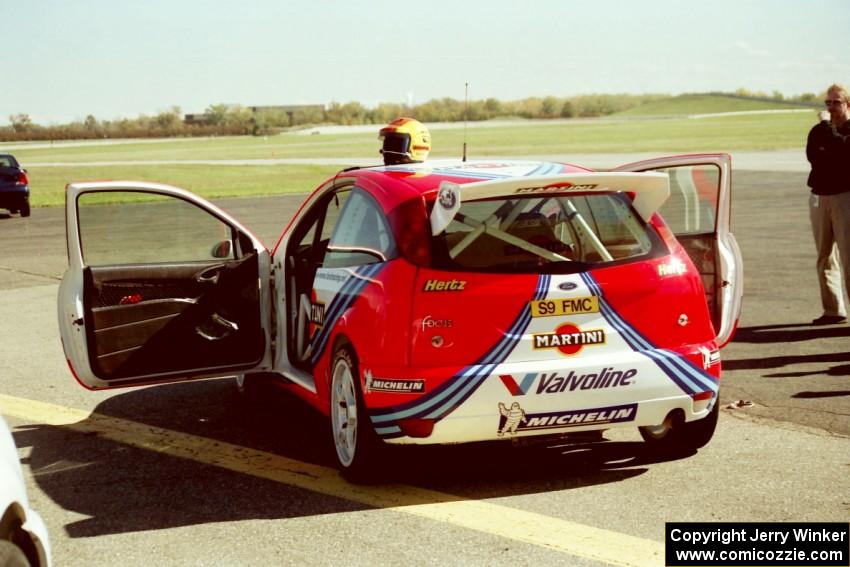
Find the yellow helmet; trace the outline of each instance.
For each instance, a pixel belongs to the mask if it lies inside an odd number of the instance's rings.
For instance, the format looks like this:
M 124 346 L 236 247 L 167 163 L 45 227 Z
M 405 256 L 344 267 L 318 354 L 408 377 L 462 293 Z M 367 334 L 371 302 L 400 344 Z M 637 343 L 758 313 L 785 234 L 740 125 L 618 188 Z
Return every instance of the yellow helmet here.
M 396 119 L 380 130 L 379 139 L 383 140 L 381 152 L 384 158 L 384 163 L 388 165 L 426 161 L 431 148 L 431 140 L 429 131 L 424 125 L 415 119 L 403 117 Z

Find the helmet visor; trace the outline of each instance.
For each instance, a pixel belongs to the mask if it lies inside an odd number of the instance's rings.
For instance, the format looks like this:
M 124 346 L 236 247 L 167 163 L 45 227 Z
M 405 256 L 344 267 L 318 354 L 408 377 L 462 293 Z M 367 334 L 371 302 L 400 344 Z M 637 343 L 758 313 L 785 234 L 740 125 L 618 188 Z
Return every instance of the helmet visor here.
M 385 135 L 383 143 L 383 151 L 398 154 L 407 154 L 410 148 L 411 138 L 409 134 L 395 133 L 389 133 Z

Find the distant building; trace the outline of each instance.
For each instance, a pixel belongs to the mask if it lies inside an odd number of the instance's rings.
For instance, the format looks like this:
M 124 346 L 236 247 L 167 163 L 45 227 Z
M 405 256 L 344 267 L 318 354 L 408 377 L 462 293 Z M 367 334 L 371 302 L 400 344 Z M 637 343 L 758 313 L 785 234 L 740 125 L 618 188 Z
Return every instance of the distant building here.
M 262 113 L 285 113 L 288 117 L 290 126 L 293 122 L 294 114 L 299 111 L 308 112 L 322 112 L 326 109 L 324 105 L 278 105 L 274 106 L 254 106 L 248 107 L 254 115 Z
M 186 114 L 185 113 L 183 121 L 185 125 L 203 125 L 209 122 L 209 117 L 204 113 Z

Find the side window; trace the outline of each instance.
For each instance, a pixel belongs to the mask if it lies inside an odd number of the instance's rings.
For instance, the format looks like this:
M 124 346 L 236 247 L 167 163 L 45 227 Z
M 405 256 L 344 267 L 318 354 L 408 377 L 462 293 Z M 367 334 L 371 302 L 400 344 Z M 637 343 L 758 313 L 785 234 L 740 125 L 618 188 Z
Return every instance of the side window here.
M 356 266 L 386 261 L 396 256 L 396 248 L 388 224 L 380 208 L 374 200 L 362 191 L 355 189 L 347 200 L 333 229 L 324 261 L 322 266 L 330 268 Z
M 203 262 L 234 258 L 234 247 L 230 246 L 225 249 L 219 246 L 223 241 L 231 242 L 233 232 L 230 226 L 193 204 L 176 198 L 151 196 L 143 201 L 129 205 L 103 204 L 110 192 L 82 193 L 77 203 L 82 252 L 85 265 L 92 266 L 186 262 Z
M 659 212 L 674 233 L 678 235 L 695 234 L 705 234 L 714 232 L 720 185 L 720 169 L 714 165 L 694 165 L 660 169 L 656 171 L 668 173 L 670 180 L 670 197 L 661 208 Z
M 328 203 L 322 226 L 320 245 L 327 246 L 336 227 L 343 210 L 351 194 L 351 189 L 346 189 L 335 192 Z

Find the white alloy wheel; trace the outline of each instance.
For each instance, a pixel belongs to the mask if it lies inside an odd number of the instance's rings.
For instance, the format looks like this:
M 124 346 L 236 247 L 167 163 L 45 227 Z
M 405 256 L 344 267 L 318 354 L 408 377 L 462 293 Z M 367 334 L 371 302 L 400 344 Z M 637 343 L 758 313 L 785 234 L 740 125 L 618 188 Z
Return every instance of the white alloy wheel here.
M 331 411 L 332 431 L 335 447 L 340 464 L 344 467 L 349 467 L 353 463 L 357 446 L 358 414 L 356 387 L 354 381 L 354 373 L 351 362 L 344 350 L 343 354 L 337 357 L 333 369 L 331 389 Z

